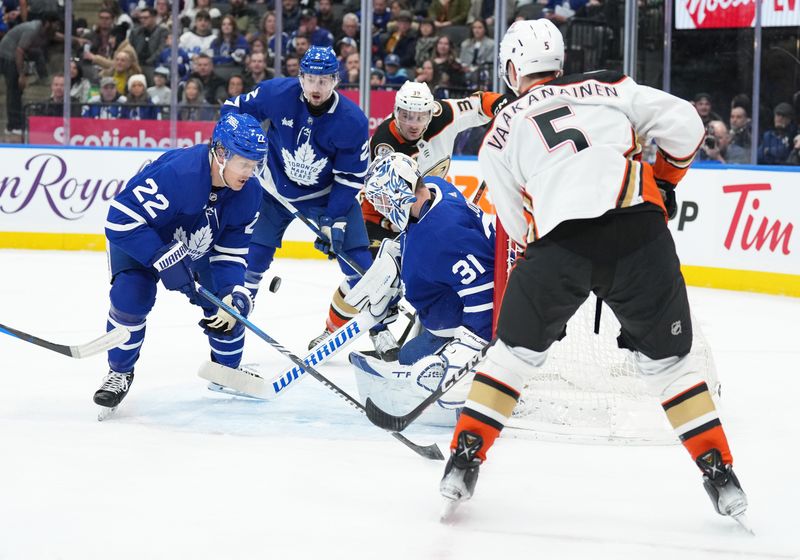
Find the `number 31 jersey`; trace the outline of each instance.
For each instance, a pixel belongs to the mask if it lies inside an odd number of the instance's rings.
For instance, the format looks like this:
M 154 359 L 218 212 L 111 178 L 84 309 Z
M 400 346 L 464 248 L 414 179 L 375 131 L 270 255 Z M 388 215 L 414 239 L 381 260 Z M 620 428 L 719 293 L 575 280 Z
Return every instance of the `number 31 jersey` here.
M 613 209 L 634 207 L 648 202 L 665 208 L 654 179 L 663 179 L 675 185 L 683 177 L 704 135 L 703 125 L 695 110 L 688 102 L 656 89 L 639 85 L 622 73 L 603 71 L 562 77 L 532 87 L 498 113 L 481 146 L 479 162 L 501 222 L 511 238 L 522 246 L 541 238 L 563 221 L 597 217 Z M 654 166 L 640 161 L 641 139 L 654 139 L 658 149 Z

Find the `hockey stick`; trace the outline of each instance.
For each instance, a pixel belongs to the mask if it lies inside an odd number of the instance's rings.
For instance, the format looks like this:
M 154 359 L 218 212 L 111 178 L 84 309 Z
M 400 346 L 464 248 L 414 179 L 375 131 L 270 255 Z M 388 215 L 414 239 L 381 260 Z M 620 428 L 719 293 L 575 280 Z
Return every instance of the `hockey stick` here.
M 73 346 L 59 344 L 42 339 L 35 336 L 4 325 L 0 324 L 0 332 L 19 339 L 67 356 L 80 359 L 104 352 L 121 344 L 127 341 L 130 335 L 128 330 L 121 326 L 117 326 L 100 337 L 84 344 Z
M 262 176 L 257 177 L 261 183 L 263 188 L 287 210 L 306 225 L 314 233 L 321 239 L 326 239 L 326 237 L 315 223 L 305 216 L 288 200 L 278 193 L 277 188 Z M 359 275 L 363 277 L 365 270 L 359 264 L 355 262 L 345 253 L 337 253 L 336 256 L 341 259 Z
M 239 371 L 208 361 L 197 374 L 202 378 L 250 397 L 262 400 L 272 400 L 279 397 L 298 384 L 306 372 L 305 367 L 294 366 L 283 371 L 269 380 L 253 375 L 244 374 Z M 309 352 L 303 359 L 304 364 L 318 366 L 327 361 L 374 326 L 376 322 L 370 313 L 361 313 L 330 334 L 313 348 Z
M 243 316 L 236 310 L 222 301 L 204 287 L 199 286 L 198 291 L 205 299 L 214 304 L 235 318 L 246 327 L 316 379 L 356 409 L 365 414 L 366 410 L 362 405 L 343 390 L 334 384 L 312 367 L 302 362 L 299 357 L 292 353 Z M 435 460 L 443 460 L 444 458 L 439 447 L 435 444 L 424 446 L 417 445 L 398 433 L 392 432 L 393 437 L 423 457 Z
M 365 408 L 366 413 L 371 422 L 377 426 L 394 433 L 402 432 L 406 428 L 423 413 L 425 409 L 435 402 L 473 369 L 482 360 L 491 344 L 487 344 L 451 377 L 447 379 L 429 396 L 407 414 L 400 416 L 390 414 L 379 408 L 371 399 L 367 397 Z

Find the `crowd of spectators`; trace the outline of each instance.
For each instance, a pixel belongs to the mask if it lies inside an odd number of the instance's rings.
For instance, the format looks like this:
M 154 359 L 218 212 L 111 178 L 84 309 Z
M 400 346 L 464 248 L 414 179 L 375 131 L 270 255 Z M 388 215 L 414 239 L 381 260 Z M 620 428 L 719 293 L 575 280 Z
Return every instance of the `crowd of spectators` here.
M 212 0 L 184 0 L 178 18 L 177 78 L 178 120 L 214 120 L 222 102 L 274 77 L 275 46 L 282 48 L 280 75 L 298 76 L 300 59 L 311 45 L 333 47 L 340 61 L 339 77 L 342 89 L 359 87 L 361 8 L 358 0 L 229 0 L 212 4 Z M 93 22 L 75 21 L 69 97 L 73 115 L 94 118 L 160 119 L 169 117 L 173 14 L 170 0 L 102 0 Z M 407 80 L 427 83 L 437 98 L 457 97 L 492 86 L 492 68 L 497 51 L 493 36 L 495 0 L 373 0 L 370 45 L 373 62 L 369 82 L 374 89 L 396 89 Z M 22 92 L 32 65 L 41 76 L 46 44 L 59 39 L 52 13 L 58 13 L 58 0 L 0 0 L 0 70 L 6 78 L 9 132 L 16 133 L 23 127 Z M 728 122 L 712 107 L 712 95 L 700 92 L 692 100 L 707 130 L 697 160 L 725 163 L 749 163 L 752 140 L 749 96 L 741 94 L 732 98 Z M 773 120 L 758 139 L 758 164 L 799 164 L 800 137 L 797 124 L 800 92 L 793 99 L 771 108 Z M 563 29 L 574 18 L 604 22 L 610 2 L 603 0 L 505 0 L 510 20 L 546 17 Z M 37 106 L 37 114 L 56 115 L 63 114 L 64 76 L 52 77 L 50 98 Z M 282 1 L 284 29 L 278 34 L 273 2 Z M 18 46 L 23 48 L 26 64 L 21 67 L 17 55 Z

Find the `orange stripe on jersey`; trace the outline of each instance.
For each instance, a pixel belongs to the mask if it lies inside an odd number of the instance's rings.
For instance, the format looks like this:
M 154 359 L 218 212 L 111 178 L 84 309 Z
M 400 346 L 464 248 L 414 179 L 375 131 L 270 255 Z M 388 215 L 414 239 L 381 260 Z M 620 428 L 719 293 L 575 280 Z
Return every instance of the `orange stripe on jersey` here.
M 659 150 L 657 154 L 654 166 L 654 171 L 655 177 L 666 181 L 675 185 L 684 177 L 688 170 L 688 167 L 692 160 L 691 157 L 685 166 L 678 166 L 674 164 L 664 156 L 662 151 Z
M 666 220 L 667 216 L 664 201 L 655 181 L 654 172 L 652 166 L 644 161 L 642 164 L 642 196 L 644 200 L 660 207 L 664 213 Z
M 684 446 L 690 454 L 694 461 L 699 457 L 713 448 L 719 449 L 724 464 L 732 464 L 733 460 L 726 436 L 722 427 L 718 420 L 715 424 L 696 434 L 682 441 Z
M 361 208 L 364 219 L 366 221 L 380 225 L 384 216 L 377 211 L 372 203 L 370 203 L 365 197 L 361 203 Z
M 402 136 L 397 128 L 396 122 L 393 118 L 389 124 L 389 130 L 396 140 L 403 144 L 408 141 Z
M 480 97 L 480 101 L 481 109 L 484 114 L 489 117 L 494 117 L 493 107 L 497 100 L 503 96 L 499 93 L 489 92 L 479 92 L 477 93 Z

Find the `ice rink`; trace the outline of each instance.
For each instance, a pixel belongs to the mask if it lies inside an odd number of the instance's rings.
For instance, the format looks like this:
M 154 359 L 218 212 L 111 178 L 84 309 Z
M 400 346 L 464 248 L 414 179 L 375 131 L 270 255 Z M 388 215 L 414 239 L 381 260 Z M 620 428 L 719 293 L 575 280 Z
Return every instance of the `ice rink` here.
M 92 397 L 108 368 L 103 355 L 76 361 L 4 335 L 0 339 L 0 560 L 67 559 L 431 559 L 714 559 L 797 558 L 800 553 L 800 414 L 797 403 L 800 392 L 800 299 L 690 288 L 691 303 L 714 353 L 723 389 L 721 411 L 734 454 L 737 473 L 750 500 L 749 518 L 758 536 L 753 537 L 713 511 L 696 468 L 683 448 L 583 445 L 501 437 L 482 470 L 475 497 L 461 508 L 451 525 L 440 524 L 438 484 L 444 464 L 422 459 L 374 426 L 311 377 L 274 402 L 258 402 L 211 393 L 195 372 L 208 355 L 207 341 L 197 323 L 201 313 L 180 295 L 160 289 L 132 389 L 114 418 L 100 424 Z M 109 283 L 103 253 L 10 251 L 0 251 L 0 322 L 57 342 L 78 344 L 104 333 Z M 329 299 L 340 278 L 336 265 L 328 262 L 278 260 L 271 271 L 284 279 L 279 294 L 261 293 L 252 321 L 297 354 L 322 330 Z M 255 337 L 249 336 L 244 362 L 257 362 L 278 373 L 289 361 Z M 451 430 L 412 425 L 404 434 L 417 443 L 437 443 L 446 452 Z M 345 352 L 320 370 L 357 395 Z

